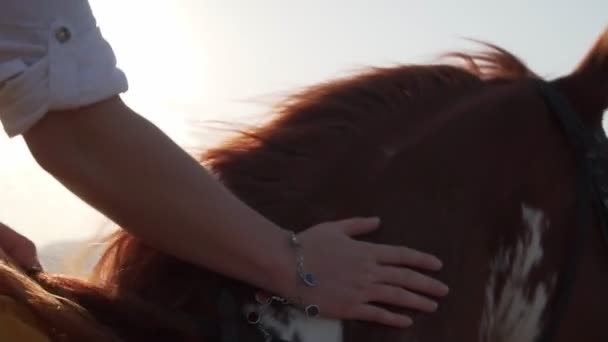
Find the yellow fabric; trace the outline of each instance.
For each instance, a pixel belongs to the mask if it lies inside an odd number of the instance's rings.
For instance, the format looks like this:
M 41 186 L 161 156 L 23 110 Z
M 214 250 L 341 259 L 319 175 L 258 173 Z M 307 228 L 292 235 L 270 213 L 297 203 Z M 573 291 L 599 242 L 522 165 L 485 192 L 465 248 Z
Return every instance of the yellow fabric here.
M 50 342 L 50 340 L 36 325 L 36 319 L 26 307 L 20 305 L 10 298 L 5 296 L 0 296 L 0 341 L 5 342 Z

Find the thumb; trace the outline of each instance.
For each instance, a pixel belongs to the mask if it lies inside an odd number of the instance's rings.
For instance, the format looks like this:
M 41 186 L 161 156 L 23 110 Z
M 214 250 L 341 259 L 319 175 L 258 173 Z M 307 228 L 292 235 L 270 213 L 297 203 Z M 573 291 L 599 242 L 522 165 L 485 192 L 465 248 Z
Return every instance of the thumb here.
M 349 236 L 354 236 L 369 233 L 379 228 L 380 223 L 380 219 L 377 217 L 362 218 L 359 217 L 355 218 L 351 218 L 334 222 L 337 224 L 337 228 L 342 231 Z
M 3 254 L 11 259 L 19 266 L 27 270 L 41 270 L 42 268 L 37 256 L 37 252 L 35 244 L 29 239 L 13 230 L 0 222 L 0 249 L 3 249 Z
M 42 267 L 40 263 L 38 258 L 37 253 L 35 246 L 31 245 L 27 242 L 24 242 L 23 245 L 16 246 L 12 251 L 8 252 L 9 254 L 20 267 L 29 272 L 41 271 Z

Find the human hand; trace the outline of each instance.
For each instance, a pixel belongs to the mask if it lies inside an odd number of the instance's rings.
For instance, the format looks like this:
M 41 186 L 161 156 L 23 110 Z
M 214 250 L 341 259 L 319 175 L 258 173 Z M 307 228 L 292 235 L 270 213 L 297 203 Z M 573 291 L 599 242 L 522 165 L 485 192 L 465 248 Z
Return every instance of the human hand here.
M 36 246 L 31 240 L 13 230 L 0 222 L 0 260 L 10 261 L 21 267 L 27 272 L 43 270 L 37 256 Z
M 368 233 L 378 228 L 380 220 L 376 218 L 356 218 L 339 221 L 322 223 L 302 232 L 298 235 L 304 260 L 304 271 L 312 273 L 318 283 L 316 287 L 308 288 L 301 285 L 297 291 L 304 304 L 315 304 L 319 306 L 321 315 L 331 318 L 369 321 L 396 327 L 407 327 L 413 323 L 411 317 L 385 309 L 373 303 L 380 303 L 432 313 L 437 307 L 437 303 L 421 294 L 439 297 L 447 295 L 449 288 L 440 282 L 413 269 L 438 270 L 442 267 L 441 261 L 434 256 L 404 247 L 383 245 L 353 240 L 352 236 Z

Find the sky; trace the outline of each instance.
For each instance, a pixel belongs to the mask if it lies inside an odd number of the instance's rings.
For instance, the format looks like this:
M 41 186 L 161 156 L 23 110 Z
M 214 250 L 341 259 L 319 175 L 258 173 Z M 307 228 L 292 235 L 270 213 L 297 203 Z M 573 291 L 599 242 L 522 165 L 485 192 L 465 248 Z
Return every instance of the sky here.
M 272 101 L 301 87 L 348 74 L 367 66 L 385 66 L 400 63 L 434 62 L 436 57 L 447 51 L 472 47 L 462 39 L 466 37 L 486 40 L 507 49 L 520 57 L 536 72 L 549 78 L 567 73 L 576 65 L 608 23 L 608 0 L 531 0 L 527 1 L 451 0 L 319 0 L 297 1 L 273 0 L 90 0 L 93 10 L 104 35 L 114 48 L 119 65 L 129 77 L 130 89 L 123 97 L 129 105 L 156 124 L 177 142 L 187 148 L 212 146 L 225 136 L 216 121 L 246 123 L 261 118 Z M 31 238 L 41 247 L 51 243 L 92 238 L 106 231 L 112 223 L 66 190 L 34 162 L 21 138 L 10 139 L 0 133 L 0 220 Z

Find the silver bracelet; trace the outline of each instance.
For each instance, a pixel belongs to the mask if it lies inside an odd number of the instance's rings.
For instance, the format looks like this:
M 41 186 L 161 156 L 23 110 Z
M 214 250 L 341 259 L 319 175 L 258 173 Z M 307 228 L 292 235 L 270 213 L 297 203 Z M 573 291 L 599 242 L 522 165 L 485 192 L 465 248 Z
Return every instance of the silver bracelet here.
M 296 281 L 299 288 L 302 283 L 307 287 L 311 288 L 317 286 L 317 281 L 313 274 L 305 271 L 304 266 L 304 257 L 301 251 L 302 246 L 295 232 L 291 231 L 288 231 L 290 235 L 290 240 L 289 238 L 290 245 L 296 253 L 296 274 L 297 278 Z M 306 316 L 310 318 L 318 316 L 320 311 L 318 305 L 312 304 L 304 306 L 301 297 L 298 297 L 298 305 L 303 309 Z
M 304 305 L 302 299 L 298 296 L 295 302 L 279 296 L 272 295 L 264 291 L 257 291 L 255 294 L 255 301 L 262 306 L 254 311 L 249 312 L 247 315 L 247 321 L 251 324 L 256 324 L 261 331 L 267 336 L 269 335 L 261 325 L 260 326 L 261 317 L 268 307 L 275 302 L 282 305 L 291 305 L 295 304 L 298 308 L 302 309 L 305 314 L 308 318 L 313 318 L 319 315 L 320 311 L 319 306 L 315 304 Z M 309 288 L 317 286 L 317 281 L 313 274 L 305 271 L 304 268 L 304 258 L 301 252 L 301 248 L 302 246 L 294 231 L 288 231 L 289 235 L 289 243 L 296 253 L 296 275 L 297 289 L 299 289 L 302 284 Z

